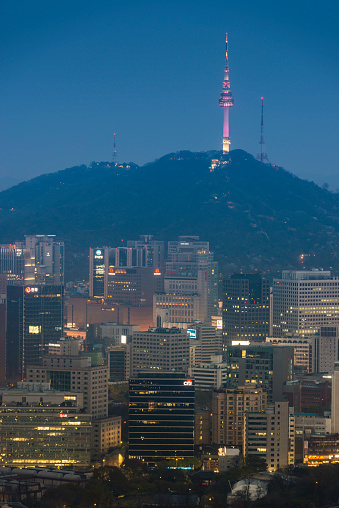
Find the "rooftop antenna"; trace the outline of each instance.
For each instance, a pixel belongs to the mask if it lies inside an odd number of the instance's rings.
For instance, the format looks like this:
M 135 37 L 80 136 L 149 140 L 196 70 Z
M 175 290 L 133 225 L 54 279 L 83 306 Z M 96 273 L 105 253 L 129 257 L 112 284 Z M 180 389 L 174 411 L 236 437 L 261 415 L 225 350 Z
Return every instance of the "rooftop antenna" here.
M 269 162 L 267 154 L 265 151 L 265 145 L 263 129 L 264 125 L 264 100 L 262 96 L 261 98 L 261 134 L 259 143 L 260 145 L 260 152 L 257 156 L 257 160 L 260 160 L 261 163 L 265 162 Z
M 113 163 L 116 163 L 117 162 L 117 158 L 116 143 L 116 133 L 114 133 L 113 151 Z

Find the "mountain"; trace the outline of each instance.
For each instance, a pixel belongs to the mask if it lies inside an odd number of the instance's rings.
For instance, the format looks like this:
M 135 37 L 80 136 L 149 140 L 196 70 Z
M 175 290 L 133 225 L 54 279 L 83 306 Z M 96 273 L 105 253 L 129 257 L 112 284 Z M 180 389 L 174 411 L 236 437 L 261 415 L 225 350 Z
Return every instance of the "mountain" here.
M 12 242 L 26 234 L 55 234 L 67 244 L 68 278 L 78 275 L 86 277 L 88 268 L 88 246 L 123 245 L 127 239 L 135 239 L 141 234 L 154 234 L 156 238 L 165 240 L 174 239 L 179 235 L 198 235 L 205 240 L 209 240 L 222 269 L 226 273 L 243 269 L 276 272 L 284 268 L 313 267 L 333 267 L 334 271 L 339 271 L 339 195 L 295 176 L 279 167 L 261 163 L 242 150 L 233 150 L 226 158 L 224 166 L 210 170 L 211 158 L 221 157 L 221 152 L 207 152 L 195 153 L 184 151 L 167 155 L 142 167 L 132 164 L 93 163 L 89 166 L 80 166 L 41 176 L 15 186 L 0 193 L 0 243 Z

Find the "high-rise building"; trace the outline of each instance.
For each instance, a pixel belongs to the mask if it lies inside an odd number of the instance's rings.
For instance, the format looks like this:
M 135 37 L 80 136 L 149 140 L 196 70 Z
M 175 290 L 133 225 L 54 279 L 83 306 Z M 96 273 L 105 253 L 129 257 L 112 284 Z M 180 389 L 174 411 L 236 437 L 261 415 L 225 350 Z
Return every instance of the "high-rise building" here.
M 130 380 L 129 389 L 129 456 L 142 459 L 150 463 L 168 459 L 180 459 L 194 456 L 194 414 L 195 394 L 194 381 L 187 378 L 184 373 L 169 372 L 155 373 L 139 373 L 137 378 Z
M 303 336 L 307 336 L 316 333 L 321 326 L 334 326 L 339 325 L 339 278 L 331 277 L 331 272 L 322 270 L 300 271 L 282 271 L 282 279 L 274 279 L 273 286 L 273 337 L 281 337 L 297 334 Z
M 218 389 L 226 385 L 227 379 L 227 369 L 226 365 L 223 361 L 222 355 L 217 355 L 211 357 L 209 362 L 204 362 L 188 369 L 189 376 L 195 380 L 195 385 L 197 389 L 211 391 L 209 390 Z
M 331 408 L 332 430 L 332 434 L 339 434 L 339 360 L 334 365 L 334 369 L 332 379 L 332 395 Z
M 262 457 L 268 465 L 268 470 L 272 471 L 294 465 L 295 459 L 295 425 L 293 409 L 289 407 L 288 402 L 275 402 L 275 404 L 267 407 L 264 413 L 250 412 L 245 412 L 243 452 L 245 457 L 252 456 Z
M 249 343 L 258 342 L 263 342 L 269 334 L 269 326 L 270 308 L 269 304 L 270 296 L 270 292 L 269 281 L 258 274 L 235 274 L 224 280 L 223 305 L 223 337 L 224 347 L 237 343 L 245 342 Z
M 47 354 L 49 343 L 58 341 L 62 335 L 63 325 L 63 285 L 32 285 L 30 286 L 8 286 L 7 301 L 7 327 L 6 350 L 6 362 L 7 380 L 11 383 L 24 379 L 26 364 L 37 365 L 41 363 L 43 355 Z
M 295 374 L 305 373 L 309 373 L 313 372 L 313 366 L 315 351 L 315 339 L 312 337 L 304 337 L 296 336 L 294 337 L 287 337 L 281 338 L 267 337 L 266 342 L 273 345 L 277 347 L 282 346 L 289 346 L 293 347 L 294 351 L 294 366 Z
M 127 246 L 90 248 L 89 259 L 89 296 L 96 298 L 107 298 L 109 294 L 108 286 L 109 284 L 109 278 L 113 282 L 111 275 L 119 274 L 120 279 L 125 272 L 125 282 L 129 285 L 131 276 L 137 273 L 141 277 L 142 270 L 139 268 L 147 268 L 142 277 L 142 282 L 149 286 L 149 282 L 145 278 L 152 279 L 148 274 L 154 274 L 156 279 L 162 278 L 164 261 L 164 242 L 155 240 L 151 235 L 141 235 L 139 240 L 127 242 Z M 119 271 L 120 268 L 125 269 L 134 268 L 138 268 L 137 272 L 129 271 L 123 272 Z M 159 285 L 159 279 L 155 282 Z M 162 286 L 158 289 L 162 291 Z
M 266 390 L 262 389 L 250 384 L 246 386 L 239 386 L 233 389 L 226 389 L 222 388 L 213 392 L 212 405 L 212 443 L 222 446 L 227 445 L 238 446 L 242 446 L 243 442 L 244 420 L 244 415 L 246 411 L 250 411 L 260 413 L 264 412 L 267 402 Z
M 70 392 L 79 392 L 83 394 L 83 400 L 84 410 L 91 415 L 93 420 L 92 431 L 92 452 L 99 453 L 106 453 L 111 447 L 120 444 L 121 436 L 121 421 L 120 417 L 108 417 L 108 381 L 109 371 L 108 366 L 104 365 L 92 366 L 90 357 L 82 356 L 70 356 L 50 355 L 43 358 L 42 366 L 27 365 L 27 381 L 36 383 L 49 382 L 52 389 Z
M 243 346 L 227 346 L 226 361 L 228 372 L 228 387 L 233 388 L 251 383 L 255 383 L 257 386 L 265 389 L 267 393 L 267 399 L 268 403 L 283 400 L 283 391 L 285 383 L 293 379 L 293 362 L 294 352 L 292 347 L 288 346 L 277 347 L 264 343 L 255 345 Z
M 207 325 L 203 323 L 193 323 L 188 326 L 187 331 L 190 336 L 190 349 L 194 348 L 194 360 L 190 366 L 192 367 L 203 363 L 207 363 L 211 361 L 211 357 L 222 353 L 222 338 L 221 331 L 216 329 L 212 326 Z
M 6 274 L 9 285 L 28 284 L 64 284 L 64 242 L 59 242 L 55 241 L 55 235 L 25 235 L 25 242 L 17 242 L 12 245 L 0 245 L 0 274 Z
M 163 274 L 157 269 L 145 267 L 110 267 L 108 275 L 107 298 L 114 303 L 125 304 L 136 306 L 153 306 L 153 297 L 155 293 L 163 291 Z
M 335 362 L 339 361 L 339 326 L 321 326 L 313 337 L 314 344 L 313 361 L 313 372 L 324 372 L 332 375 L 334 371 Z
M 189 366 L 189 337 L 186 331 L 175 328 L 151 328 L 146 332 L 133 332 L 131 344 L 131 376 L 134 377 L 140 372 L 145 371 L 175 371 L 186 372 Z
M 210 323 L 212 315 L 217 314 L 218 302 L 218 264 L 214 259 L 214 255 L 209 249 L 209 242 L 200 241 L 198 237 L 189 237 L 181 236 L 178 241 L 169 241 L 168 246 L 168 260 L 165 266 L 164 281 L 164 293 L 154 296 L 154 325 L 158 324 L 158 316 L 161 320 L 163 326 L 172 323 L 190 323 L 194 318 L 202 322 Z
M 153 268 L 154 270 L 158 269 L 161 273 L 163 271 L 164 263 L 164 242 L 162 241 L 153 240 L 153 235 L 140 235 L 140 239 L 135 241 L 127 241 L 127 247 L 134 249 L 136 253 L 136 257 L 137 261 L 135 266 L 146 267 Z

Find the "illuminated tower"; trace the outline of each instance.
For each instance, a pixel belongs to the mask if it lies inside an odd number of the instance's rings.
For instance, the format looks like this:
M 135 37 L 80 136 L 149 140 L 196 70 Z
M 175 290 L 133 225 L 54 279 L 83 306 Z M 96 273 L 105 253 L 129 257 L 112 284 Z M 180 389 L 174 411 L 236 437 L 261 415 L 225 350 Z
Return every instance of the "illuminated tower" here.
M 219 106 L 224 108 L 223 134 L 223 153 L 228 153 L 230 144 L 229 129 L 229 108 L 234 105 L 232 94 L 230 87 L 229 75 L 228 58 L 228 37 L 226 32 L 226 52 L 225 65 L 224 78 L 222 88 L 222 90 L 219 101 Z

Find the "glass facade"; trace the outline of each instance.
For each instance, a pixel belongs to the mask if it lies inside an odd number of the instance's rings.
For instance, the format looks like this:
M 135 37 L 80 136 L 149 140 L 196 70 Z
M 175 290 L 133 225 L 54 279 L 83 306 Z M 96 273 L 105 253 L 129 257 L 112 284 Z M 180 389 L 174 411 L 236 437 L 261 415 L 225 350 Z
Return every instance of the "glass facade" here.
M 137 457 L 150 462 L 172 458 L 194 457 L 194 411 L 195 393 L 194 380 L 190 380 L 182 373 L 141 373 L 137 379 L 130 379 L 129 428 L 129 457 Z

